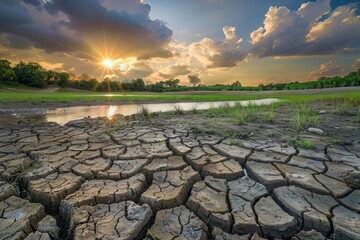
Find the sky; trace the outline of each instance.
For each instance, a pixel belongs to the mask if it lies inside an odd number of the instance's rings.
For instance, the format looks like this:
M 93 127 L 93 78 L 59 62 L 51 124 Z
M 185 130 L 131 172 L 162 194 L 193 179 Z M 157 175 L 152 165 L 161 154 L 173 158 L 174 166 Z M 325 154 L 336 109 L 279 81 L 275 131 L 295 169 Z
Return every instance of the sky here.
M 342 76 L 360 68 L 360 1 L 351 0 L 218 0 L 21 0 L 0 0 L 0 59 L 8 59 L 14 64 L 20 61 L 40 63 L 45 69 L 70 72 L 78 75 L 86 73 L 99 79 L 110 78 L 121 81 L 136 78 L 142 78 L 149 83 L 175 78 L 180 79 L 183 85 L 188 84 L 188 75 L 198 75 L 204 84 L 230 84 L 236 81 L 248 86 L 272 83 L 313 80 L 323 76 Z

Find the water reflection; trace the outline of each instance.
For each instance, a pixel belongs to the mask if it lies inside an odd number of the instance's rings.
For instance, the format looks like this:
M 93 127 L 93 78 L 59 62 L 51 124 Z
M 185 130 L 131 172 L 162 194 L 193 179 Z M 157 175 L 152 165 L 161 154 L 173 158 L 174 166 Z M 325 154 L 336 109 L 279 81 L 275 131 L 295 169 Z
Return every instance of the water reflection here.
M 279 101 L 278 99 L 270 98 L 258 100 L 240 101 L 231 101 L 223 102 L 225 101 L 215 102 L 193 102 L 171 103 L 145 104 L 128 104 L 116 105 L 108 106 L 110 105 L 92 106 L 81 106 L 62 108 L 47 111 L 45 114 L 47 121 L 51 122 L 55 122 L 60 124 L 64 124 L 70 121 L 84 118 L 88 117 L 92 118 L 101 117 L 106 117 L 111 120 L 115 114 L 121 114 L 125 116 L 129 116 L 140 112 L 142 108 L 146 108 L 150 113 L 155 112 L 163 112 L 174 111 L 178 108 L 180 108 L 184 111 L 201 110 L 205 110 L 210 108 L 214 108 L 221 107 L 225 105 L 230 107 L 236 104 L 240 104 L 245 106 L 250 104 L 263 105 L 267 105 Z
M 109 106 L 108 110 L 107 111 L 107 118 L 110 120 L 112 120 L 114 115 L 116 114 L 117 106 Z

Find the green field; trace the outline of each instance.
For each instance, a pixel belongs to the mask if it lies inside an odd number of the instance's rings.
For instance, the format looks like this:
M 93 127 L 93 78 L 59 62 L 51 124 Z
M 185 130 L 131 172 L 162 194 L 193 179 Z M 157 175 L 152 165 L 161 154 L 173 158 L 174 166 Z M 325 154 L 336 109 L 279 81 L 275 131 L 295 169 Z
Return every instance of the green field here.
M 55 103 L 85 103 L 89 104 L 93 103 L 110 102 L 116 102 L 120 103 L 129 102 L 168 102 L 201 101 L 225 101 L 248 100 L 268 98 L 277 98 L 290 101 L 305 101 L 323 99 L 348 98 L 352 99 L 356 101 L 360 101 L 360 87 L 353 87 L 349 88 L 340 88 L 312 90 L 286 91 L 270 91 L 248 92 L 188 92 L 166 93 L 132 92 L 97 93 L 89 92 L 83 92 L 59 91 L 54 92 L 32 91 L 31 88 L 22 91 L 0 92 L 0 103 L 3 105 L 7 103 L 41 103 L 45 104 L 50 102 Z

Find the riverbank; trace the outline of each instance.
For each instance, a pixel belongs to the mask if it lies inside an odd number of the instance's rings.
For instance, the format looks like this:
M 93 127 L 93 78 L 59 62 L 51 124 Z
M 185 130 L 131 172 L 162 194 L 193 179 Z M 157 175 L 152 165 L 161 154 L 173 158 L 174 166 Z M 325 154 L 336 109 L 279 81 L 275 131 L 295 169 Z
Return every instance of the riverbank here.
M 268 91 L 254 92 L 250 91 L 238 92 L 231 91 L 221 92 L 196 92 L 166 93 L 132 92 L 124 93 L 113 93 L 109 94 L 86 92 L 72 92 L 62 93 L 56 92 L 52 93 L 44 92 L 28 92 L 12 93 L 0 92 L 0 114 L 5 115 L 12 112 L 6 110 L 37 109 L 43 111 L 49 109 L 53 109 L 62 107 L 79 106 L 90 106 L 128 104 L 131 103 L 139 104 L 150 103 L 165 103 L 188 102 L 228 101 L 254 100 L 268 98 L 276 98 L 291 101 L 307 101 L 323 99 L 342 98 L 360 98 L 360 87 L 345 87 L 347 88 L 315 89 L 308 90 Z

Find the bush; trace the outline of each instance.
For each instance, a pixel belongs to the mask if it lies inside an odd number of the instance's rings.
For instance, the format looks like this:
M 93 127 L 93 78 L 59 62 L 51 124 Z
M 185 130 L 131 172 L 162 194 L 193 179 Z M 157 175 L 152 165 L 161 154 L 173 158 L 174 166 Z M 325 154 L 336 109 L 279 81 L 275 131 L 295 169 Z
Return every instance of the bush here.
M 16 77 L 17 82 L 26 85 L 33 87 L 45 87 L 46 83 L 45 79 L 46 75 L 45 70 L 39 64 L 31 62 L 26 64 L 27 63 L 20 62 L 20 63 L 16 65 L 13 69 Z
M 11 82 L 15 80 L 15 74 L 10 65 L 11 63 L 9 61 L 5 60 L 0 60 L 0 81 L 7 82 Z

